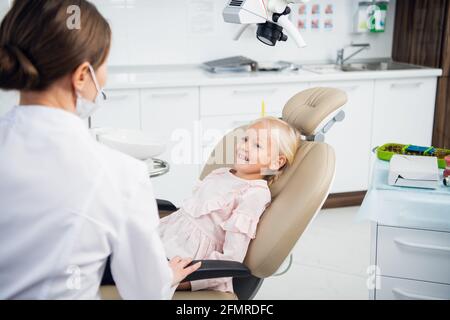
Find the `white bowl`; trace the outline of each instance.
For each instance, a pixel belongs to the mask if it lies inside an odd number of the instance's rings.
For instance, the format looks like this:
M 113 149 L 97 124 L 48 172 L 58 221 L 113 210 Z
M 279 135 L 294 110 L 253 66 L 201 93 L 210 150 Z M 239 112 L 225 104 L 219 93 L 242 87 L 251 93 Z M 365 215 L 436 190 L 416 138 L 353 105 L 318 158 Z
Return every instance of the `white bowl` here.
M 97 129 L 96 134 L 99 142 L 121 152 L 140 160 L 146 160 L 157 156 L 163 153 L 166 148 L 166 141 L 161 137 L 147 132 L 130 130 L 118 129 Z

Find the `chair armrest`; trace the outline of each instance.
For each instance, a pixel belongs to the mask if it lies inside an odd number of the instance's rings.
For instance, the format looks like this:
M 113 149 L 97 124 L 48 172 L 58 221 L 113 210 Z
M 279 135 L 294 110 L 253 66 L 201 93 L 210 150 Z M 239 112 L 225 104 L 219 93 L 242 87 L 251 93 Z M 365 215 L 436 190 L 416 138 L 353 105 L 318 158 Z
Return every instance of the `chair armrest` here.
M 230 277 L 236 278 L 241 277 L 247 277 L 251 276 L 250 270 L 242 263 L 234 261 L 216 260 L 195 260 L 197 261 L 192 261 L 191 265 L 201 261 L 201 266 L 198 270 L 186 277 L 183 281 L 191 281 L 209 279 L 215 278 Z
M 157 199 L 157 206 L 159 211 L 176 211 L 177 209 L 175 205 L 169 201 L 160 199 Z

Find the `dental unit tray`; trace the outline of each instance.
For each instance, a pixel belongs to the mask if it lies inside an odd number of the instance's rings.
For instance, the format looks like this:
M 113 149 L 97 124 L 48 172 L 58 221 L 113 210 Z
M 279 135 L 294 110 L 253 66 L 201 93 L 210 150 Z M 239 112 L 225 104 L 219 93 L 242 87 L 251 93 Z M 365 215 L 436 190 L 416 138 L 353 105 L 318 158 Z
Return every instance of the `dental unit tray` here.
M 419 156 L 438 157 L 438 165 L 440 169 L 446 169 L 446 164 L 444 158 L 450 154 L 450 150 L 431 147 L 424 147 L 413 145 L 406 145 L 393 143 L 389 143 L 375 148 L 376 152 L 378 158 L 385 161 L 390 161 L 394 154 L 409 155 Z
M 210 72 L 216 73 L 229 72 L 247 72 L 256 71 L 258 67 L 258 63 L 253 60 L 243 56 L 236 56 L 232 57 L 216 60 L 205 62 L 200 66 Z

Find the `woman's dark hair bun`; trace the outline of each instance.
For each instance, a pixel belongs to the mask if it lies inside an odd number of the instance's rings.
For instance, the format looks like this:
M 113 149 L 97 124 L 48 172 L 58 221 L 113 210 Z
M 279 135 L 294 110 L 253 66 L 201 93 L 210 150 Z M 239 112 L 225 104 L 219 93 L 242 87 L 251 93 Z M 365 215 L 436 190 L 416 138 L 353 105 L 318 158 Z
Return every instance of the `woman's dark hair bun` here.
M 43 91 L 59 80 L 70 75 L 81 65 L 86 62 L 90 63 L 95 70 L 106 62 L 109 53 L 111 41 L 111 29 L 107 21 L 92 3 L 86 0 L 15 0 L 0 24 L 0 89 L 26 91 Z M 71 21 L 78 21 L 78 25 L 72 27 Z M 79 9 L 73 12 L 69 9 L 74 7 Z
M 39 82 L 39 72 L 33 64 L 23 52 L 17 47 L 13 45 L 2 45 L 0 48 L 0 88 L 8 90 L 33 90 Z

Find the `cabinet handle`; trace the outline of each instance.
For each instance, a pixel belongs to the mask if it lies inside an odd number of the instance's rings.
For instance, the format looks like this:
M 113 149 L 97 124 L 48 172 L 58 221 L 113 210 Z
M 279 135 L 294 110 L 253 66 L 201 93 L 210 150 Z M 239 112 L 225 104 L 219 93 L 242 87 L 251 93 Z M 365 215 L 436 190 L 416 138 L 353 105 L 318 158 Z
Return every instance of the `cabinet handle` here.
M 334 88 L 338 89 L 345 91 L 354 91 L 358 89 L 360 87 L 357 85 L 353 86 L 343 86 L 336 87 Z
M 241 95 L 258 94 L 262 94 L 262 93 L 266 95 L 275 93 L 278 90 L 276 89 L 271 89 L 267 90 L 263 89 L 249 89 L 247 90 L 235 90 L 233 91 L 233 95 Z
M 121 101 L 125 100 L 130 96 L 128 95 L 113 95 L 107 94 L 107 102 L 108 100 L 115 101 Z
M 424 295 L 421 295 L 408 292 L 401 289 L 395 288 L 393 288 L 392 291 L 393 293 L 405 298 L 413 299 L 418 300 L 444 300 L 444 299 L 436 297 Z
M 413 243 L 406 241 L 398 239 L 394 239 L 394 242 L 398 244 L 399 245 L 416 249 L 422 249 L 429 250 L 438 251 L 446 253 L 450 253 L 450 247 L 441 246 L 431 245 L 421 244 Z
M 188 94 L 187 92 L 179 92 L 177 93 L 157 93 L 151 94 L 151 98 L 161 99 L 168 98 L 181 98 L 189 95 Z
M 423 82 L 417 82 L 413 83 L 395 83 L 391 84 L 391 89 L 400 89 L 413 88 L 417 88 L 421 86 L 422 86 Z

